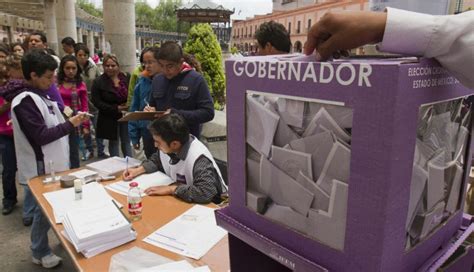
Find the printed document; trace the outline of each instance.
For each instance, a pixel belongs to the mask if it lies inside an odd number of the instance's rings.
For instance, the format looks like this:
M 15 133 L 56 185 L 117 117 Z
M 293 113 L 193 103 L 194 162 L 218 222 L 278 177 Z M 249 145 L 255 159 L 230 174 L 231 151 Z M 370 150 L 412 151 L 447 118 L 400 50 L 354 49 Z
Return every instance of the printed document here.
M 51 192 L 48 192 L 43 194 L 46 199 L 51 206 L 55 217 L 55 222 L 58 224 L 62 223 L 63 217 L 66 212 L 79 208 L 89 207 L 99 205 L 97 204 L 105 202 L 109 202 L 114 199 L 109 195 L 102 185 L 96 182 L 91 182 L 93 183 L 86 184 L 82 186 L 82 200 L 75 200 L 75 195 L 74 188 L 69 188 Z M 121 206 L 121 204 L 114 200 L 117 205 Z
M 144 194 L 144 191 L 150 187 L 164 185 L 168 185 L 174 182 L 170 177 L 160 171 L 156 171 L 156 172 L 148 174 L 143 174 L 130 181 L 121 181 L 115 182 L 106 186 L 107 189 L 126 196 L 128 195 L 129 186 L 130 182 L 137 182 L 140 190 L 141 194 Z
M 130 157 L 126 158 L 123 158 L 115 156 L 115 157 L 108 158 L 103 160 L 91 163 L 86 165 L 86 167 L 94 171 L 96 171 L 102 174 L 109 175 L 113 175 L 120 174 L 128 168 L 139 166 L 141 163 L 141 161 Z
M 195 205 L 181 215 L 148 236 L 143 241 L 153 245 L 197 260 L 203 256 L 228 233 L 216 224 L 214 209 L 199 205 Z

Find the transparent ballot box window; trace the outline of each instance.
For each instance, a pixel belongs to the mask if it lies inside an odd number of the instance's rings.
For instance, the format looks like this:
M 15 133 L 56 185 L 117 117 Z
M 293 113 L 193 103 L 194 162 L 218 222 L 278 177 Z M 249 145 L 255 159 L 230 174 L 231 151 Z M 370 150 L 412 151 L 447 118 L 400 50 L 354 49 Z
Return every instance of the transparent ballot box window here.
M 452 215 L 460 209 L 461 194 L 463 189 L 463 177 L 466 170 L 466 157 L 471 128 L 471 97 L 452 100 L 423 105 L 419 109 L 411 184 L 409 205 L 406 224 L 406 250 L 410 249 L 426 238 L 440 226 Z
M 321 243 L 339 250 L 344 249 L 351 150 L 351 134 L 353 110 L 337 102 L 311 100 L 297 97 L 289 97 L 251 91 L 247 91 L 246 100 L 246 171 L 247 181 L 246 204 L 248 208 L 270 220 L 275 221 Z

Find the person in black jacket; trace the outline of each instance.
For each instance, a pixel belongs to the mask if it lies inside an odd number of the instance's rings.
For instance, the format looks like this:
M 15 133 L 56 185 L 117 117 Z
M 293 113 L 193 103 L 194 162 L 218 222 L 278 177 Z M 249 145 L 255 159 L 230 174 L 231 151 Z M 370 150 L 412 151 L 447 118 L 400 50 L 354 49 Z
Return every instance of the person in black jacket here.
M 162 70 L 162 74 L 156 75 L 153 79 L 151 96 L 149 100 L 149 106 L 145 107 L 144 111 L 165 111 L 165 114 L 176 113 L 182 116 L 186 121 L 191 133 L 198 138 L 201 131 L 201 124 L 209 121 L 214 118 L 214 112 L 213 101 L 206 82 L 202 75 L 195 71 L 189 64 L 184 61 L 182 49 L 176 42 L 165 42 L 161 47 L 158 56 L 158 62 Z
M 128 126 L 126 122 L 120 124 L 117 120 L 122 117 L 122 111 L 126 111 L 128 107 L 126 104 L 127 100 L 130 75 L 120 71 L 120 65 L 116 56 L 112 54 L 108 54 L 104 58 L 103 64 L 104 68 L 104 74 L 95 79 L 92 86 L 92 102 L 98 110 L 98 115 L 96 137 L 109 140 L 109 152 L 111 156 L 119 156 L 118 141 L 120 137 L 121 149 L 124 156 L 132 156 L 131 146 L 128 134 Z

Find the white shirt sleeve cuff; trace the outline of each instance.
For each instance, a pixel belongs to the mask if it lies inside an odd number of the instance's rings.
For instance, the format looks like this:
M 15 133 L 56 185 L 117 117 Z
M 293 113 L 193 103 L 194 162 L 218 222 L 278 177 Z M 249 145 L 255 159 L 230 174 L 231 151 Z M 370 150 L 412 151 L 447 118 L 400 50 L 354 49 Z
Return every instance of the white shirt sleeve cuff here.
M 435 18 L 431 15 L 418 13 L 392 8 L 387 8 L 387 18 L 385 30 L 382 42 L 378 46 L 379 50 L 381 51 L 393 53 L 399 53 L 409 55 L 422 56 L 429 46 L 431 38 L 435 30 Z

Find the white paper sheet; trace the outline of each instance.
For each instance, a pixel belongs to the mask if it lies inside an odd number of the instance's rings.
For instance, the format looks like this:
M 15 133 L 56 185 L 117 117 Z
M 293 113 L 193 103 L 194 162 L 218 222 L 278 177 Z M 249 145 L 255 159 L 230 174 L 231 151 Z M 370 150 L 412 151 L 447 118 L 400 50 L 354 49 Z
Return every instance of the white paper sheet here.
M 98 172 L 87 169 L 81 169 L 81 170 L 69 173 L 68 175 L 73 176 L 80 179 L 86 180 L 92 180 L 90 179 L 95 178 L 98 176 Z
M 139 270 L 136 272 L 142 272 L 169 271 L 192 271 L 194 268 L 190 263 L 185 260 L 181 260 L 183 261 L 170 262 L 170 263 L 163 264 L 148 268 Z
M 260 153 L 268 157 L 275 133 L 280 117 L 255 100 L 257 99 L 247 94 L 246 119 L 247 120 L 246 137 L 247 143 Z
M 143 241 L 158 247 L 195 259 L 199 259 L 203 256 L 228 233 L 225 230 L 217 226 L 214 213 L 214 209 L 199 205 L 195 205 L 181 215 L 143 239 Z
M 124 171 L 127 167 L 132 168 L 141 165 L 141 161 L 130 157 L 128 157 L 128 165 L 126 158 L 115 157 L 111 157 L 103 160 L 91 163 L 86 165 L 86 167 L 93 170 L 106 175 L 115 175 Z
M 168 185 L 174 182 L 170 177 L 163 173 L 159 171 L 153 173 L 147 174 L 143 174 L 132 180 L 132 181 L 137 182 L 141 193 L 144 194 L 144 191 L 149 188 L 155 186 Z M 128 195 L 128 191 L 130 187 L 129 185 L 131 181 L 119 181 L 108 185 L 104 188 L 113 191 L 126 196 Z
M 274 165 L 294 179 L 298 177 L 300 171 L 311 179 L 313 179 L 312 162 L 312 155 L 307 153 L 297 151 L 288 149 L 284 149 L 276 146 L 272 146 L 272 156 L 271 160 Z
M 337 124 L 330 114 L 329 114 L 323 106 L 318 112 L 308 126 L 304 132 L 303 137 L 311 136 L 312 135 L 326 131 L 330 131 L 334 133 L 338 138 L 348 143 L 351 139 L 351 135 Z
M 81 252 L 85 257 L 89 258 L 107 250 L 136 239 L 136 232 L 132 229 L 132 225 L 112 201 L 107 202 L 103 202 L 93 206 L 71 210 L 65 214 L 63 220 L 64 230 L 63 234 L 74 246 L 77 252 Z
M 56 191 L 52 192 L 48 192 L 43 194 L 46 199 L 51 206 L 53 210 L 55 218 L 55 223 L 62 223 L 63 216 L 67 212 L 74 209 L 89 207 L 97 205 L 104 202 L 109 202 L 113 199 L 107 192 L 102 185 L 96 182 L 90 183 L 82 186 L 82 200 L 75 200 L 75 195 L 74 188 L 69 188 Z M 118 202 L 114 200 L 116 204 L 117 204 L 121 207 L 122 205 Z

